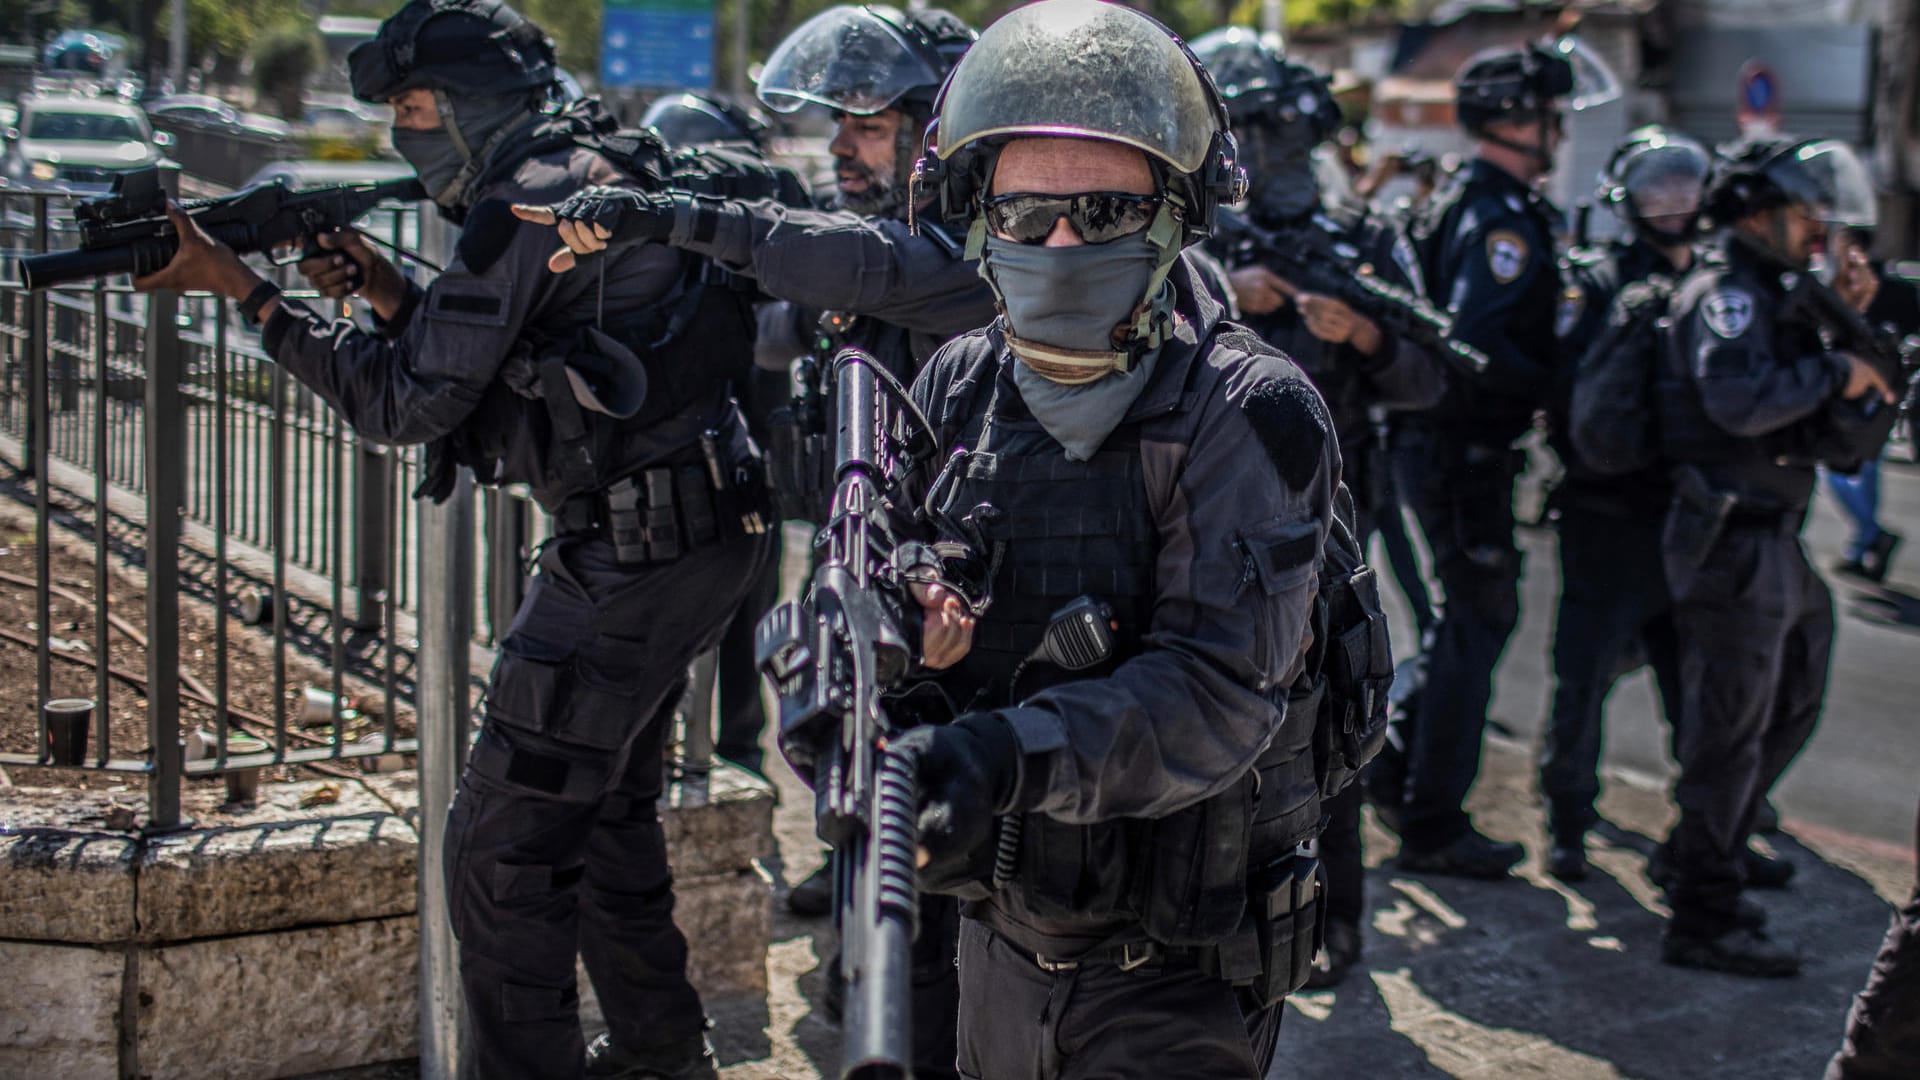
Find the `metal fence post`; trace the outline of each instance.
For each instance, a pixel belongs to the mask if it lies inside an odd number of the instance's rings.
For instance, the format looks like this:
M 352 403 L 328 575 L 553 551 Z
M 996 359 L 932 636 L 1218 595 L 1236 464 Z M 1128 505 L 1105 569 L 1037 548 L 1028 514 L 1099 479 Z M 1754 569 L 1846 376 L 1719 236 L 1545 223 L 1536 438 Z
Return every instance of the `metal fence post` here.
M 353 615 L 345 624 L 356 630 L 377 630 L 382 626 L 390 579 L 391 538 L 388 534 L 388 509 L 392 496 L 388 455 L 383 447 L 361 440 L 354 455 L 354 580 L 356 596 Z
M 49 342 L 48 298 L 45 293 L 21 290 L 27 309 L 28 410 L 25 446 L 32 448 L 24 464 L 24 473 L 38 479 L 44 478 L 46 449 L 49 444 L 48 390 Z M 44 196 L 33 199 L 32 251 L 44 254 L 49 244 L 49 198 Z
M 419 628 L 417 703 L 420 796 L 417 826 L 420 838 L 418 918 L 420 961 L 420 1074 L 423 1080 L 454 1080 L 464 1074 L 462 1054 L 469 1043 L 442 865 L 446 816 L 470 742 L 469 666 L 474 582 L 474 489 L 470 475 L 462 469 L 452 496 L 443 504 L 420 503 L 419 562 Z
M 157 292 L 149 295 L 145 344 L 145 396 L 144 453 L 147 517 L 146 581 L 148 717 L 154 769 L 149 778 L 149 828 L 164 829 L 180 826 L 183 758 L 180 736 L 179 631 L 179 554 L 186 460 L 184 404 L 180 386 L 182 363 L 177 313 L 180 299 L 176 292 Z

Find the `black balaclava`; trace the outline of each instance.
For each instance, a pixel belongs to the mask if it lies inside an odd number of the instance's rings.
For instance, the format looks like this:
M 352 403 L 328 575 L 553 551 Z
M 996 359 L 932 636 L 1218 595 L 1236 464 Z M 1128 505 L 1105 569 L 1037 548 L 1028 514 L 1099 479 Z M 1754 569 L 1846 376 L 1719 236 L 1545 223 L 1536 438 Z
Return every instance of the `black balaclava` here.
M 507 136 L 536 119 L 526 92 L 490 97 L 465 97 L 438 90 L 434 92 L 443 125 L 429 130 L 412 130 L 395 127 L 391 133 L 395 150 L 412 165 L 429 194 L 444 211 L 462 215 L 471 202 L 469 187 Z

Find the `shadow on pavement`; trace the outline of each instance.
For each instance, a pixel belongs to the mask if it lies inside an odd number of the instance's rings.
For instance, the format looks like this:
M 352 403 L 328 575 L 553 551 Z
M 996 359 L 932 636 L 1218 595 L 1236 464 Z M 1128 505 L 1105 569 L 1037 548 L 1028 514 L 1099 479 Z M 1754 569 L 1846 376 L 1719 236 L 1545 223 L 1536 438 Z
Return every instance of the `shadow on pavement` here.
M 1659 960 L 1666 910 L 1662 893 L 1645 878 L 1646 858 L 1672 815 L 1660 792 L 1642 791 L 1602 803 L 1613 824 L 1590 839 L 1591 875 L 1574 885 L 1544 874 L 1545 838 L 1530 793 L 1531 760 L 1523 750 L 1490 747 L 1474 809 L 1485 832 L 1527 845 L 1528 859 L 1509 881 L 1477 882 L 1402 874 L 1377 854 L 1393 847 L 1391 837 L 1370 826 L 1366 952 L 1361 966 L 1334 992 L 1298 995 L 1290 1010 L 1272 1078 L 1470 1076 L 1474 1077 L 1817 1078 L 1839 1043 L 1848 1004 L 1864 980 L 1886 923 L 1888 905 L 1862 877 L 1831 863 L 1785 834 L 1769 840 L 1800 869 L 1788 889 L 1751 894 L 1768 910 L 1770 931 L 1799 945 L 1807 966 L 1797 979 L 1753 980 L 1670 967 Z

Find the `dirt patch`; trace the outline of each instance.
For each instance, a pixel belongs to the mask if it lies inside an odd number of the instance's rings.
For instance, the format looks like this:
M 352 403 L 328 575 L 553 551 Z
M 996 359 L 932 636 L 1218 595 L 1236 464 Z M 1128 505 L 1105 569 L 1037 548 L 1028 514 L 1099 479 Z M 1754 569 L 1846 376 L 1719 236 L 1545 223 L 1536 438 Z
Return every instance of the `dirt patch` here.
M 187 680 L 196 680 L 214 700 L 226 693 L 233 736 L 252 734 L 271 739 L 276 714 L 288 717 L 288 749 L 328 744 L 331 726 L 300 727 L 306 687 L 330 690 L 333 680 L 326 666 L 294 650 L 285 649 L 285 693 L 275 694 L 275 649 L 271 630 L 247 625 L 230 614 L 222 621 L 210 605 L 183 593 L 179 600 L 180 667 L 183 677 L 180 729 L 215 731 L 216 707 L 194 699 Z M 34 584 L 40 580 L 31 513 L 13 504 L 0 507 L 0 659 L 0 752 L 35 753 L 38 734 L 39 693 L 36 654 L 29 641 L 41 638 Z M 49 633 L 54 640 L 48 697 L 98 698 L 96 667 L 100 658 L 94 558 L 91 544 L 57 527 L 51 532 Z M 111 624 L 104 645 L 110 676 L 105 702 L 111 755 L 115 760 L 140 760 L 149 757 L 146 647 Z M 35 786 L 142 791 L 146 783 L 140 773 L 16 767 L 14 781 Z M 143 636 L 147 629 L 144 575 L 108 555 L 107 610 Z M 382 730 L 383 696 L 350 680 L 342 688 L 358 715 L 345 722 L 345 742 Z M 325 768 L 286 767 L 266 770 L 264 779 L 295 780 L 317 777 Z M 413 735 L 412 710 L 395 704 L 400 737 Z M 219 642 L 223 629 L 226 642 L 224 687 L 220 674 Z M 222 779 L 188 779 L 188 785 L 221 786 Z M 97 728 L 87 748 L 89 762 L 98 753 Z

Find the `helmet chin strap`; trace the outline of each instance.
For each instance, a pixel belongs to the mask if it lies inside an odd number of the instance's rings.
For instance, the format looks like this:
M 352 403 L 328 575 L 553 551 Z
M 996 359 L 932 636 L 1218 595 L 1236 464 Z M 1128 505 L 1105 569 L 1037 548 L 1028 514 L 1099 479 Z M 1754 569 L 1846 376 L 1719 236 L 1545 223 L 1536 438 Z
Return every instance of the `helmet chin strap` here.
M 434 201 L 445 207 L 456 207 L 460 204 L 467 188 L 483 169 L 493 150 L 515 125 L 503 124 L 488 136 L 477 152 L 472 149 L 458 124 L 452 99 L 443 89 L 435 88 L 433 92 L 437 112 L 450 140 L 464 161 L 462 169 L 445 189 L 433 196 Z
M 1546 126 L 1542 122 L 1540 139 L 1532 145 L 1495 134 L 1484 127 L 1477 133 L 1477 137 L 1485 141 L 1527 156 L 1534 161 L 1537 169 L 1536 177 L 1552 172 L 1554 162 L 1553 154 L 1548 148 Z

